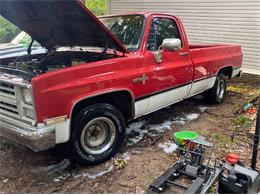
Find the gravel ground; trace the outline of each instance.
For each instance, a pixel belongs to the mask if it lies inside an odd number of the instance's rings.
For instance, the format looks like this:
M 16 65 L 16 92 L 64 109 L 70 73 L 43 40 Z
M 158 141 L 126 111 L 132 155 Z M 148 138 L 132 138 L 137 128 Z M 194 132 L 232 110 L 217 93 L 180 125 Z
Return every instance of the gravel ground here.
M 177 160 L 176 147 L 171 138 L 173 133 L 180 130 L 192 130 L 206 137 L 207 141 L 215 143 L 214 157 L 219 160 L 225 158 L 226 154 L 230 152 L 238 153 L 244 163 L 249 165 L 251 154 L 250 148 L 240 147 L 241 141 L 232 142 L 230 137 L 234 132 L 238 132 L 242 135 L 235 137 L 242 140 L 243 145 L 247 145 L 245 140 L 249 140 L 248 132 L 253 130 L 254 124 L 251 120 L 244 120 L 244 116 L 234 116 L 233 113 L 247 101 L 251 99 L 257 95 L 257 89 L 260 85 L 260 77 L 250 75 L 246 75 L 241 78 L 236 78 L 229 83 L 228 94 L 223 104 L 215 106 L 205 104 L 203 99 L 199 96 L 179 103 L 156 112 L 129 123 L 127 131 L 128 138 L 125 145 L 122 150 L 117 156 L 103 164 L 92 167 L 81 167 L 72 163 L 68 160 L 59 158 L 55 150 L 51 150 L 39 153 L 35 153 L 27 149 L 12 144 L 4 140 L 0 141 L 0 193 L 143 193 L 148 188 L 149 184 L 172 164 Z M 260 155 L 257 168 L 260 169 Z

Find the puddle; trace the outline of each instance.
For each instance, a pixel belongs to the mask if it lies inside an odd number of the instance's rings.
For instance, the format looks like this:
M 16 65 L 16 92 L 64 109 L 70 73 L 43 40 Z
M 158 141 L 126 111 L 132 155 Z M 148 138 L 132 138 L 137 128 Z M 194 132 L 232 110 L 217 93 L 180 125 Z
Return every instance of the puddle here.
M 95 179 L 104 175 L 110 172 L 114 169 L 114 166 L 112 165 L 110 166 L 106 169 L 101 171 L 95 172 L 87 172 L 75 175 L 74 178 L 75 179 L 82 177 L 86 177 L 90 179 Z
M 200 114 L 193 112 L 195 113 L 190 113 L 184 114 L 186 113 L 181 114 L 181 116 L 168 119 L 161 123 L 157 124 L 149 124 L 149 121 L 142 120 L 137 122 L 134 122 L 129 125 L 126 130 L 128 137 L 128 145 L 133 145 L 139 142 L 143 139 L 145 135 L 152 137 L 159 136 L 157 135 L 173 129 L 172 128 L 172 126 L 175 125 L 180 126 L 184 125 L 189 122 L 196 120 L 200 117 Z M 203 106 L 202 106 L 197 109 L 201 109 L 199 110 L 204 111 L 208 108 Z
M 187 114 L 185 117 L 187 122 L 190 122 L 199 118 L 200 116 L 200 114 L 196 113 L 189 113 L 191 114 Z
M 198 106 L 199 111 L 202 113 L 203 113 L 210 107 L 204 106 Z
M 49 166 L 45 166 L 39 167 L 35 169 L 32 170 L 32 173 L 39 174 L 44 174 L 49 176 L 52 175 L 57 174 L 64 173 L 64 172 L 71 164 L 70 160 L 66 159 L 65 159 L 59 163 L 50 165 Z
M 178 147 L 175 143 L 168 141 L 169 142 L 159 143 L 158 146 L 159 148 L 163 149 L 164 152 L 168 154 L 171 154 L 176 151 Z

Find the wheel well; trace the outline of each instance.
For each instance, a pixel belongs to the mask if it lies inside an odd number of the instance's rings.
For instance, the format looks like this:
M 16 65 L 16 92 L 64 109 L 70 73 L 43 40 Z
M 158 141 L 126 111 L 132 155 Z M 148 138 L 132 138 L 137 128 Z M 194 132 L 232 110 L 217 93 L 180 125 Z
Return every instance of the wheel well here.
M 88 98 L 81 101 L 76 104 L 73 109 L 72 114 L 72 120 L 76 113 L 77 113 L 87 106 L 99 103 L 106 103 L 110 104 L 114 106 L 122 113 L 126 120 L 127 120 L 133 117 L 134 113 L 134 109 L 133 100 L 131 94 L 127 91 L 117 91 L 119 92 L 114 92 L 100 95 L 93 97 Z
M 229 80 L 232 76 L 233 70 L 232 66 L 228 66 L 230 67 L 226 67 L 219 70 L 218 74 L 222 73 L 223 74 L 228 77 Z

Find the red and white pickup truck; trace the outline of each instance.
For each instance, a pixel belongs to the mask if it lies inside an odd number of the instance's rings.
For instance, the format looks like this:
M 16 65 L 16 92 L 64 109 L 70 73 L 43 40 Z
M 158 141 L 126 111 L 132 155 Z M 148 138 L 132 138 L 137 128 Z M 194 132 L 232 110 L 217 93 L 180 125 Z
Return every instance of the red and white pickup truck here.
M 206 100 L 212 103 L 222 103 L 226 90 L 226 79 L 239 75 L 242 62 L 242 54 L 240 45 L 189 45 L 182 22 L 178 17 L 168 14 L 146 13 L 136 13 L 108 16 L 97 18 L 79 1 L 75 0 L 62 1 L 40 0 L 0 0 L 0 14 L 26 32 L 36 41 L 46 48 L 46 52 L 31 54 L 31 43 L 28 48 L 28 54 L 21 56 L 1 59 L 0 66 L 0 136 L 4 138 L 38 151 L 49 149 L 58 145 L 62 148 L 64 153 L 74 161 L 81 164 L 95 164 L 103 162 L 116 154 L 125 139 L 126 122 L 201 93 L 204 93 Z

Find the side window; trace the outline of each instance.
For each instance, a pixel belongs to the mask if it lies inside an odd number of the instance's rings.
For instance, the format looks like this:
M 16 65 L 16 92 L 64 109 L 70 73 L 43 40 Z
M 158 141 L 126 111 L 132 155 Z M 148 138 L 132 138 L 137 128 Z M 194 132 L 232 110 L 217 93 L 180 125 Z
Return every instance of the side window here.
M 147 49 L 153 51 L 158 50 L 160 46 L 161 46 L 164 39 L 169 38 L 176 38 L 180 39 L 180 34 L 178 30 L 177 26 L 174 20 L 167 18 L 154 18 L 149 34 L 149 37 L 147 45 Z
M 149 32 L 148 42 L 147 45 L 147 49 L 151 51 L 155 51 L 157 50 L 156 47 L 156 36 L 153 21 Z

